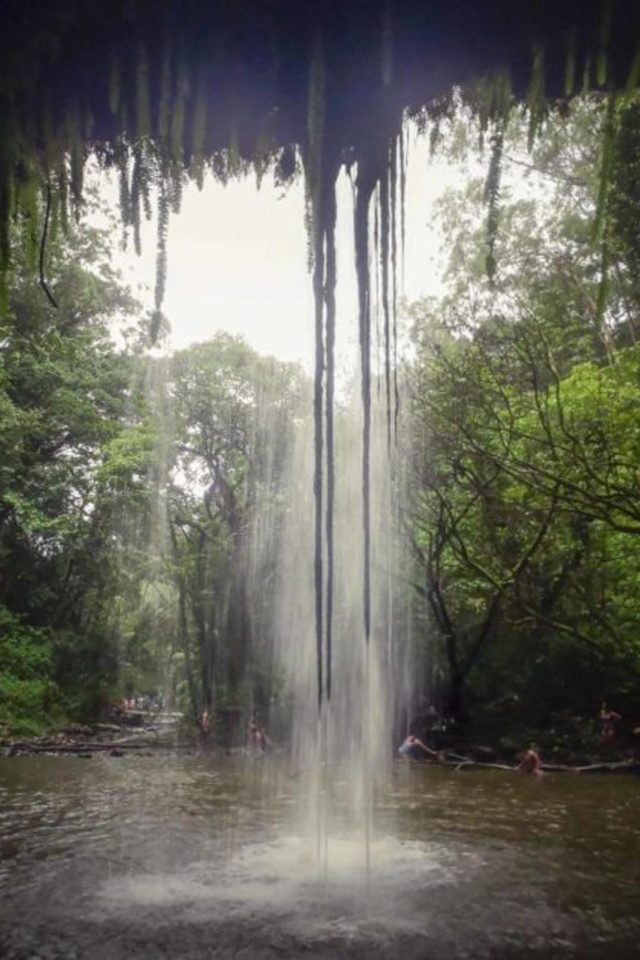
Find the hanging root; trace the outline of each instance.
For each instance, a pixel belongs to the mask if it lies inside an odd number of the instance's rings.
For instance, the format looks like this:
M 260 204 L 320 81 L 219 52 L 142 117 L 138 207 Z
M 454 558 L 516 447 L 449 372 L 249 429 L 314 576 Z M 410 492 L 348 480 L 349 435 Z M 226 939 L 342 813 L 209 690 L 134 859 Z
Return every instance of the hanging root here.
M 56 309 L 59 309 L 58 304 L 52 294 L 47 284 L 45 276 L 45 257 L 49 223 L 52 201 L 51 187 L 47 181 L 46 190 L 46 200 L 45 215 L 42 234 L 41 238 L 39 260 L 39 279 L 40 285 L 52 306 Z

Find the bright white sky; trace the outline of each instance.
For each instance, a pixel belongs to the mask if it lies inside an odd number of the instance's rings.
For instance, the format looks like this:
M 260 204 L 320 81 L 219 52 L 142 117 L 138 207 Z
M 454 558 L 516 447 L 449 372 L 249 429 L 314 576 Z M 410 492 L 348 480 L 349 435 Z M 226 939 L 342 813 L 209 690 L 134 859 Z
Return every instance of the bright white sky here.
M 209 176 L 201 193 L 192 183 L 185 189 L 181 213 L 170 220 L 168 250 L 168 279 L 164 309 L 172 328 L 170 347 L 179 348 L 210 338 L 218 329 L 240 334 L 258 351 L 285 360 L 300 360 L 310 367 L 313 350 L 313 315 L 310 280 L 307 269 L 307 243 L 304 225 L 304 197 L 302 181 L 283 190 L 266 181 L 257 190 L 254 176 L 222 186 Z M 405 295 L 412 300 L 438 288 L 438 239 L 429 226 L 433 201 L 451 181 L 452 173 L 442 164 L 429 164 L 424 139 L 411 147 L 406 196 L 406 226 Z M 338 355 L 346 359 L 357 336 L 357 324 L 352 222 L 352 188 L 346 174 L 339 181 L 338 262 Z M 143 252 L 140 258 L 131 250 L 119 256 L 126 277 L 147 305 L 152 305 L 155 266 L 155 226 L 149 223 L 143 227 Z

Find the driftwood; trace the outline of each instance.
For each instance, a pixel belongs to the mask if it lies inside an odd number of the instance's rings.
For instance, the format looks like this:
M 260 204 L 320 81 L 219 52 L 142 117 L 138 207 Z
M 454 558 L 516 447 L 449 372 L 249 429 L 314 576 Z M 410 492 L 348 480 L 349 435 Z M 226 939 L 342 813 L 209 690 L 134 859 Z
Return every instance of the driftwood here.
M 18 741 L 9 744 L 5 752 L 5 756 L 16 756 L 22 754 L 68 754 L 87 757 L 93 753 L 108 752 L 116 756 L 123 755 L 127 751 L 158 749 L 171 751 L 182 750 L 193 750 L 195 745 L 188 743 L 172 743 L 156 738 L 138 734 L 110 741 L 84 741 L 68 742 L 48 741 L 40 742 Z M 581 765 L 571 765 L 552 763 L 543 763 L 541 769 L 546 772 L 591 773 L 627 773 L 640 774 L 640 760 L 630 759 L 616 762 L 600 762 Z M 426 763 L 452 768 L 457 771 L 470 768 L 491 769 L 514 772 L 518 771 L 518 766 L 492 762 L 481 761 L 455 753 L 442 752 L 432 760 L 410 761 L 422 764 Z
M 576 766 L 548 763 L 542 765 L 542 769 L 551 772 L 570 772 L 585 773 L 600 772 L 604 773 L 613 772 L 623 772 L 640 773 L 640 760 L 633 759 L 614 762 L 600 762 L 584 765 Z
M 504 764 L 480 761 L 477 761 L 470 758 L 465 758 L 461 760 L 444 760 L 444 763 L 448 766 L 453 766 L 456 771 L 470 766 L 488 769 L 497 769 L 505 771 L 512 771 L 518 768 L 516 767 Z

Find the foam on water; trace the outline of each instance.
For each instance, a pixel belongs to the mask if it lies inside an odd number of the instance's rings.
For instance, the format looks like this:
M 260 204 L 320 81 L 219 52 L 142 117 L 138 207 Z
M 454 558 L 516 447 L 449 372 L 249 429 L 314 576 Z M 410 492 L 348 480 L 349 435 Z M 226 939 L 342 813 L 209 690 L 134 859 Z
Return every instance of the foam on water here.
M 369 931 L 373 922 L 387 932 L 406 930 L 416 924 L 415 896 L 422 897 L 429 888 L 455 884 L 460 869 L 445 846 L 420 842 L 401 842 L 391 837 L 373 841 L 370 853 L 376 869 L 367 876 L 361 841 L 332 837 L 329 841 L 329 874 L 320 875 L 314 849 L 305 839 L 291 836 L 278 838 L 272 842 L 248 844 L 224 863 L 200 862 L 175 875 L 143 873 L 113 878 L 103 884 L 98 893 L 99 906 L 111 916 L 149 910 L 158 912 L 158 921 L 174 919 L 178 910 L 185 920 L 206 922 L 222 912 L 236 921 L 260 918 L 269 925 L 275 922 L 292 930 L 325 937 L 331 930 L 352 933 Z M 478 866 L 473 857 L 464 864 L 466 872 Z

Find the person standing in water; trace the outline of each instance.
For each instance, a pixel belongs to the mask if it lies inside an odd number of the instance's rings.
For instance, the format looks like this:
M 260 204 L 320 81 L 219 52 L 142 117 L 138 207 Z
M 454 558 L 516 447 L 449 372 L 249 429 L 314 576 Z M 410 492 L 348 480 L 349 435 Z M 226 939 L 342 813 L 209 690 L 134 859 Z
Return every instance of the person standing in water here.
M 247 748 L 253 752 L 263 753 L 271 748 L 272 742 L 266 730 L 262 727 L 256 714 L 253 714 L 250 718 L 247 725 Z
M 534 776 L 539 777 L 543 775 L 541 758 L 536 749 L 534 744 L 530 744 L 524 753 L 517 768 L 520 772 L 533 774 Z
M 413 735 L 408 735 L 398 749 L 399 754 L 406 759 L 419 760 L 423 760 L 428 758 L 433 759 L 437 759 L 437 752 L 426 746 L 423 742 Z
M 604 743 L 610 743 L 615 739 L 617 722 L 622 719 L 621 715 L 608 708 L 606 702 L 603 702 L 599 717 L 601 732 L 601 738 Z

